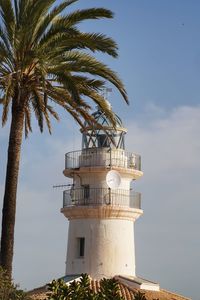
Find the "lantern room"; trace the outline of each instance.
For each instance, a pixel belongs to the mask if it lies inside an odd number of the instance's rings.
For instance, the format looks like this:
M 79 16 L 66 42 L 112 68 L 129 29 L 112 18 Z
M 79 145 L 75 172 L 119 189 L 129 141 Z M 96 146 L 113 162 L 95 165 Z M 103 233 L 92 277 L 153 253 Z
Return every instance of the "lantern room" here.
M 121 119 L 115 114 L 114 115 L 116 125 L 114 128 L 111 121 L 105 114 L 99 106 L 97 110 L 97 111 L 92 114 L 92 115 L 95 120 L 95 122 L 91 123 L 93 124 L 85 122 L 85 126 L 84 129 L 81 129 L 82 135 L 82 149 L 95 148 L 100 148 L 121 149 L 125 149 L 125 143 L 124 138 L 127 131 L 123 126 Z M 108 102 L 108 104 L 111 110 L 111 106 Z

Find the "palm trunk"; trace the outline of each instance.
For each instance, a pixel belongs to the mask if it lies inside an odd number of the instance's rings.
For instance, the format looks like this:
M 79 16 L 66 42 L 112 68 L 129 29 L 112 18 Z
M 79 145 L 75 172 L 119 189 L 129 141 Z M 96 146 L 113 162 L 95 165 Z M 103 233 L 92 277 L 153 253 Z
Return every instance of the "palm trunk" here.
M 8 150 L 7 166 L 5 186 L 4 200 L 3 204 L 2 217 L 2 229 L 1 238 L 0 261 L 0 265 L 6 270 L 9 277 L 11 280 L 12 272 L 13 251 L 14 245 L 14 229 L 15 225 L 16 205 L 17 186 L 18 180 L 19 168 L 21 147 L 23 130 L 24 116 L 24 110 L 21 106 L 14 102 L 12 106 L 12 117 L 10 131 Z

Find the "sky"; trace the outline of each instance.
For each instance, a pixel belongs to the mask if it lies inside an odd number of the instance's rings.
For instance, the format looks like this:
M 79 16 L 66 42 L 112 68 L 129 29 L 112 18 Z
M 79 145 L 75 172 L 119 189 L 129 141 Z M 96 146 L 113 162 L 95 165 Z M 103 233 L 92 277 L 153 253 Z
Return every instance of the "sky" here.
M 158 282 L 162 288 L 199 300 L 200 222 L 199 214 L 200 206 L 200 187 L 199 183 L 200 173 L 200 100 L 200 41 L 199 37 L 200 25 L 200 2 L 196 0 L 134 0 L 130 1 L 82 0 L 73 5 L 73 9 L 98 6 L 103 6 L 112 10 L 115 14 L 114 20 L 90 21 L 81 25 L 81 30 L 102 32 L 114 38 L 119 45 L 119 59 L 114 59 L 101 55 L 97 56 L 117 72 L 124 81 L 131 105 L 126 105 L 114 87 L 109 99 L 114 111 L 122 118 L 124 125 L 128 130 L 126 137 L 126 150 L 138 153 L 142 156 L 142 169 L 145 175 L 139 181 L 134 183 L 135 189 L 142 193 L 142 207 L 145 213 L 136 223 L 135 237 L 136 241 L 136 273 L 143 278 Z M 69 183 L 62 173 L 64 166 L 64 153 L 81 149 L 81 135 L 78 127 L 68 115 L 62 114 L 62 121 L 58 123 L 53 122 L 53 136 L 48 135 L 47 129 L 41 136 L 35 123 L 33 123 L 34 131 L 23 143 L 17 205 L 17 213 L 14 262 L 14 280 L 23 288 L 30 289 L 41 285 L 64 274 L 67 242 L 68 222 L 60 212 L 62 205 L 62 189 L 53 189 L 52 185 Z M 9 124 L 0 131 L 0 202 L 3 197 Z

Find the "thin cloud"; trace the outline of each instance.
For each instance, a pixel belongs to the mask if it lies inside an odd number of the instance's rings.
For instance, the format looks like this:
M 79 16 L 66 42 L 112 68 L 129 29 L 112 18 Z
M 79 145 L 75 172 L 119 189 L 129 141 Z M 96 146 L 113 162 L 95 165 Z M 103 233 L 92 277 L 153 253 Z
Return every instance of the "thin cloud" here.
M 192 273 L 193 281 L 197 286 L 198 268 L 195 262 L 199 259 L 200 245 L 200 239 L 196 237 L 200 227 L 199 214 L 200 206 L 199 202 L 200 192 L 199 184 L 200 166 L 200 161 L 199 157 L 200 149 L 200 107 L 184 107 L 175 108 L 169 115 L 164 117 L 162 110 L 160 118 L 156 109 L 156 119 L 151 118 L 151 122 L 146 126 L 135 123 L 129 124 L 128 148 L 135 150 L 142 154 L 142 163 L 145 177 L 135 184 L 137 190 L 142 190 L 142 195 L 144 212 L 144 216 L 139 220 L 136 226 L 137 233 L 136 237 L 137 241 L 136 247 L 137 251 L 137 269 L 140 274 L 150 279 L 154 279 L 160 282 L 163 287 L 191 296 L 193 292 L 193 288 L 194 284 L 190 285 Z M 142 118 L 140 122 L 146 122 Z

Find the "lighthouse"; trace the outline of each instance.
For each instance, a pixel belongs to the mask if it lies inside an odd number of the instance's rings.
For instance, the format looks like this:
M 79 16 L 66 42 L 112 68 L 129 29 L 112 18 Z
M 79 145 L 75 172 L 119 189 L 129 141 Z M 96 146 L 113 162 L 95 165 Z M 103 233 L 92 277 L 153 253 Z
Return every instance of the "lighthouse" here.
M 63 208 L 60 210 L 69 221 L 68 240 L 66 263 L 66 275 L 71 275 L 87 273 L 93 278 L 98 280 L 104 277 L 112 277 L 117 275 L 128 276 L 136 276 L 134 229 L 135 221 L 141 216 L 143 212 L 141 208 L 141 194 L 135 191 L 134 186 L 130 184 L 142 176 L 140 156 L 134 153 L 125 151 L 125 136 L 127 131 L 124 127 L 120 118 L 115 114 L 115 128 L 99 106 L 97 110 L 93 115 L 96 122 L 92 124 L 85 122 L 85 127 L 81 129 L 82 137 L 82 149 L 77 151 L 70 152 L 65 155 L 65 168 L 63 172 L 65 176 L 72 179 L 72 185 L 70 189 L 63 192 Z
M 93 124 L 86 122 L 84 128 L 81 129 L 82 137 L 82 149 L 72 152 L 66 153 L 64 175 L 72 180 L 71 188 L 63 192 L 63 206 L 60 210 L 69 221 L 68 240 L 65 275 L 60 278 L 67 284 L 80 280 L 82 272 L 89 275 L 91 288 L 95 293 L 98 291 L 100 284 L 102 278 L 115 278 L 119 285 L 119 289 L 125 300 L 134 299 L 138 290 L 142 290 L 147 300 L 155 299 L 168 300 L 189 300 L 191 299 L 161 289 L 158 283 L 139 277 L 136 273 L 134 229 L 135 222 L 143 213 L 141 206 L 141 195 L 134 188 L 134 181 L 140 178 L 143 174 L 141 170 L 141 160 L 140 156 L 132 152 L 127 152 L 125 148 L 125 136 L 127 131 L 124 127 L 120 118 L 115 114 L 115 121 L 116 125 L 115 128 L 100 107 L 92 114 L 95 121 Z M 36 299 L 40 299 L 46 296 L 47 284 L 30 292 Z
M 120 292 L 123 296 L 125 300 L 134 299 L 138 290 L 142 290 L 147 300 L 155 299 L 168 300 L 189 300 L 191 299 L 161 289 L 158 283 L 139 277 L 136 273 L 134 229 L 135 222 L 143 213 L 141 206 L 141 197 L 140 193 L 136 192 L 134 186 L 134 181 L 140 178 L 144 174 L 141 170 L 141 156 L 132 152 L 128 152 L 125 148 L 125 138 L 127 131 L 124 127 L 120 118 L 115 114 L 115 121 L 116 125 L 115 128 L 99 106 L 96 112 L 92 113 L 95 120 L 92 124 L 86 122 L 84 128 L 81 129 L 82 137 L 82 149 L 65 154 L 65 168 L 63 172 L 65 176 L 71 179 L 71 188 L 63 192 L 63 206 L 60 210 L 69 221 L 67 254 L 66 261 L 65 275 L 60 278 L 67 284 L 80 280 L 82 273 L 87 273 L 90 279 L 91 289 L 96 293 L 99 289 L 101 278 L 115 278 L 119 285 Z M 47 285 L 40 287 L 30 292 L 37 297 L 32 299 L 41 299 L 42 294 L 45 298 Z

